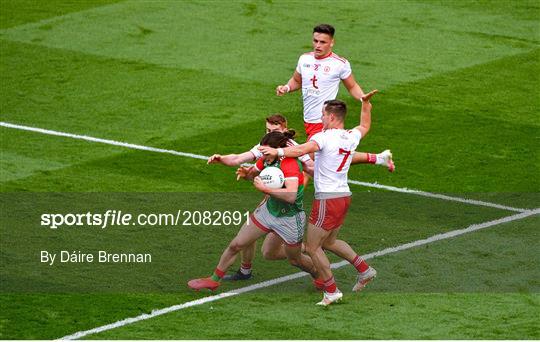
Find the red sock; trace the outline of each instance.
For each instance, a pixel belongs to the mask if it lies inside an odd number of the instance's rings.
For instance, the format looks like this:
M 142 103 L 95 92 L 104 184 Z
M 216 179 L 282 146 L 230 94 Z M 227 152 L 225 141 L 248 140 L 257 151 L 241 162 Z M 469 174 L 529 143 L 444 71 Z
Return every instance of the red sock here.
M 337 288 L 334 277 L 332 275 L 332 277 L 325 281 L 324 286 L 325 284 L 325 291 L 329 293 L 335 293 L 337 289 Z
M 317 278 L 319 279 L 314 279 L 313 282 L 315 286 L 319 289 L 324 289 L 325 287 L 325 281 L 321 278 Z
M 361 257 L 357 255 L 353 260 L 352 264 L 360 273 L 365 272 L 369 267 L 369 266 Z
M 221 280 L 224 277 L 225 273 L 225 272 L 221 270 L 216 267 L 215 272 L 214 270 L 214 274 L 218 276 Z
M 376 154 L 367 153 L 368 159 L 368 163 L 375 164 L 377 160 Z

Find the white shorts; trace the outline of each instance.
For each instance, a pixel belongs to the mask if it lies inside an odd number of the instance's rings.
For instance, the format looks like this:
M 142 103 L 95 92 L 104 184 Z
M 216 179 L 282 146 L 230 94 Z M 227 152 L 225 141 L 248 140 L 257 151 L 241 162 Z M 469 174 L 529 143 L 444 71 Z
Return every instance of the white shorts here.
M 273 232 L 279 235 L 288 246 L 297 246 L 301 245 L 303 238 L 306 221 L 306 216 L 304 211 L 298 212 L 294 216 L 286 217 L 275 217 L 267 210 L 266 202 L 264 202 L 251 214 L 251 219 L 256 226 L 267 233 Z

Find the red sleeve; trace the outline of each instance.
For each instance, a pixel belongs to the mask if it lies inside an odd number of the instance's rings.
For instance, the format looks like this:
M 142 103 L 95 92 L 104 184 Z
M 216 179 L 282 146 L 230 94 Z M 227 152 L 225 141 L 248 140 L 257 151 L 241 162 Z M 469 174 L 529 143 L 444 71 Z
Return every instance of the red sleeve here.
M 263 162 L 264 158 L 260 158 L 260 160 L 259 158 L 255 164 L 255 168 L 259 171 L 262 171 L 264 169 L 264 165 Z
M 297 178 L 300 180 L 301 173 L 296 158 L 286 158 L 281 161 L 281 162 L 280 166 L 285 178 Z

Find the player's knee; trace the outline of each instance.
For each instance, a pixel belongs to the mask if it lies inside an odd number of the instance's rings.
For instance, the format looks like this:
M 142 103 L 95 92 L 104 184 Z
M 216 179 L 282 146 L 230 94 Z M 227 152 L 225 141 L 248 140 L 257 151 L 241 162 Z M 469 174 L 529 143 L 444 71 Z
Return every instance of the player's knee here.
M 335 241 L 331 242 L 325 242 L 322 246 L 322 247 L 324 250 L 328 250 L 332 251 L 333 249 L 333 248 Z
M 229 247 L 228 247 L 232 252 L 237 253 L 238 253 L 246 247 L 246 245 L 244 245 L 235 240 L 233 240 L 229 245 Z
M 264 259 L 269 260 L 275 260 L 276 258 L 276 252 L 271 249 L 263 245 L 261 249 L 261 252 Z

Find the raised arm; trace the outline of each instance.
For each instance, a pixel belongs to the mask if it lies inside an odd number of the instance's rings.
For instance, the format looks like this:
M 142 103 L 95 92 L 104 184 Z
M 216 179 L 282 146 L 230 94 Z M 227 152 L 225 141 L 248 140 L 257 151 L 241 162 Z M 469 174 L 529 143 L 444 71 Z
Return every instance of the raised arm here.
M 285 85 L 278 85 L 276 88 L 276 95 L 278 96 L 282 96 L 286 93 L 294 91 L 300 89 L 302 84 L 302 79 L 300 74 L 295 70 L 292 77 L 289 80 Z
M 371 112 L 372 106 L 370 102 L 370 98 L 376 93 L 378 92 L 378 90 L 374 90 L 369 93 L 364 95 L 362 98 L 362 107 L 360 121 L 360 125 L 354 128 L 361 132 L 362 139 L 366 136 L 370 129 L 371 123 Z

